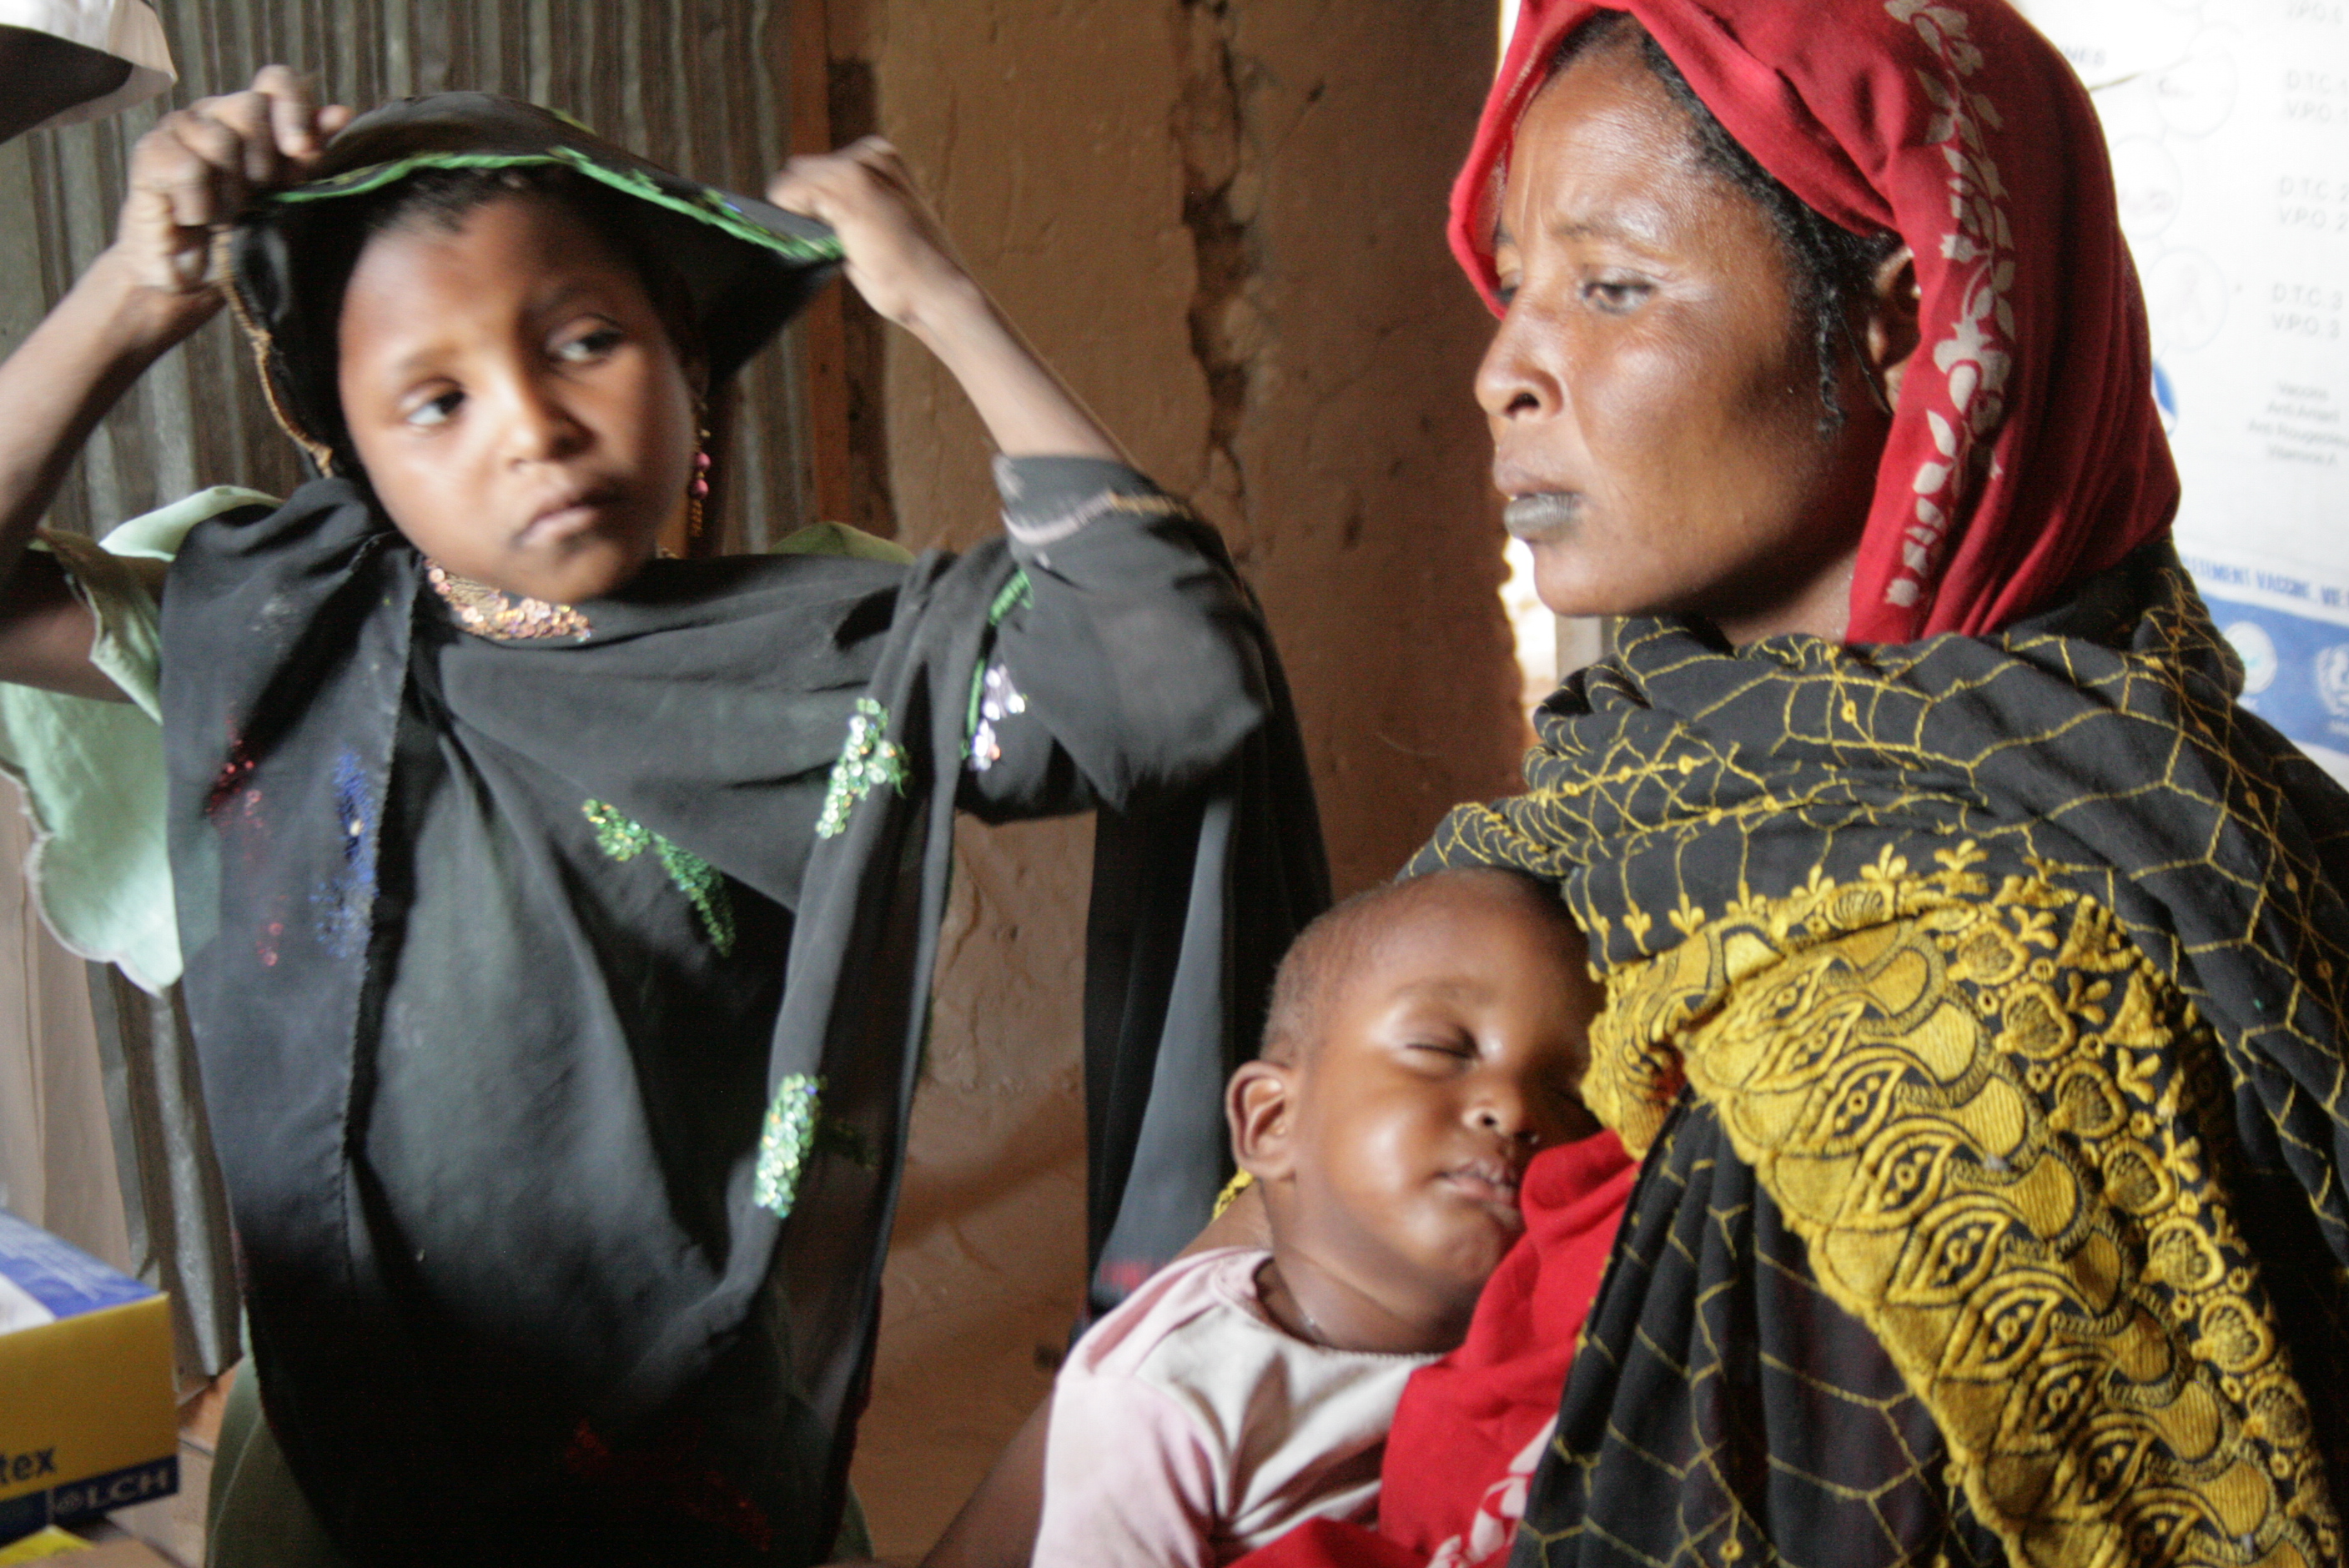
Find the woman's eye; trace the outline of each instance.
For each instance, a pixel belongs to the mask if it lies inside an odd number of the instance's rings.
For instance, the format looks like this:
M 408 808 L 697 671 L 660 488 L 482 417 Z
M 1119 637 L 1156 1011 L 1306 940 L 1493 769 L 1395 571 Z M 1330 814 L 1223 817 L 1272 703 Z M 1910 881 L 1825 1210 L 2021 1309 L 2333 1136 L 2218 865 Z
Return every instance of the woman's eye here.
M 1648 284 L 1635 280 L 1607 278 L 1588 280 L 1582 286 L 1581 293 L 1586 302 L 1609 314 L 1626 314 L 1638 307 L 1651 291 Z
M 624 336 L 617 327 L 606 326 L 562 341 L 555 348 L 555 357 L 566 363 L 578 364 L 592 363 L 604 357 L 620 344 Z
M 442 393 L 410 408 L 403 418 L 411 427 L 429 428 L 443 424 L 453 416 L 462 400 L 463 393 L 452 389 Z

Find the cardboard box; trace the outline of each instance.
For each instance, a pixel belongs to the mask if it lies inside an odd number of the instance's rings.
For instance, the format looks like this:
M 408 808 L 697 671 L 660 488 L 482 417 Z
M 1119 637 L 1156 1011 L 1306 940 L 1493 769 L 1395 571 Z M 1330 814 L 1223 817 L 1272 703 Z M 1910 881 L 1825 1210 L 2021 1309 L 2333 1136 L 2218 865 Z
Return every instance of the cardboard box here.
M 0 1211 L 0 1542 L 14 1540 L 50 1524 L 160 1498 L 178 1491 L 177 1414 L 168 1297 L 4 1211 Z

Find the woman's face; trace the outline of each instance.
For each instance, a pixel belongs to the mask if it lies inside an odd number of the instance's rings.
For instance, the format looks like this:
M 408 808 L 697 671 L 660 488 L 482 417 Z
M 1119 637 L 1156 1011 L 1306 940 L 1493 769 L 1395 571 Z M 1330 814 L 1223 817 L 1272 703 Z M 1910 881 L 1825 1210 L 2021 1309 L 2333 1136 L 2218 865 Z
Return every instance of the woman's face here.
M 510 593 L 564 603 L 597 597 L 625 583 L 651 558 L 661 530 L 684 508 L 697 440 L 694 390 L 637 271 L 591 226 L 556 199 L 519 194 L 474 207 L 453 232 L 429 222 L 395 228 L 371 238 L 351 274 L 339 322 L 339 397 L 347 429 L 377 496 L 401 533 L 444 567 Z
M 1709 617 L 1735 643 L 1790 629 L 1839 636 L 1847 619 L 1850 568 L 1868 511 L 1887 425 L 1847 365 L 1843 429 L 1823 436 L 1816 355 L 1790 262 L 1764 210 L 1702 160 L 1685 114 L 1631 49 L 1604 46 L 1569 65 L 1530 105 L 1516 136 L 1499 215 L 1495 263 L 1506 313 L 1479 370 L 1476 391 L 1495 437 L 1495 484 L 1507 497 L 1506 527 L 1533 548 L 1540 597 L 1559 614 L 1691 614 Z

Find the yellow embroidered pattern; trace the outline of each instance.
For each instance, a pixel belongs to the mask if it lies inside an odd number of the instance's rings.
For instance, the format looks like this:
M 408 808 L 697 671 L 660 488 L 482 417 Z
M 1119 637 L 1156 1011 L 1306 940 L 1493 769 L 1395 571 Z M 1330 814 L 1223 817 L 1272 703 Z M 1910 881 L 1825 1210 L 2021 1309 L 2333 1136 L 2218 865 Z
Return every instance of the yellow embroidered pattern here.
M 2232 1137 L 2222 1060 L 2199 1014 L 2095 901 L 2033 876 L 1983 877 L 1981 851 L 1966 841 L 1921 876 L 1891 850 L 1853 882 L 1812 881 L 1789 897 L 1681 913 L 1692 934 L 1672 949 L 1612 974 L 1585 1090 L 1593 1109 L 1639 1150 L 1652 1141 L 1683 1082 L 1714 1107 L 1732 1142 L 1803 1239 L 1821 1288 L 1876 1336 L 1943 1433 L 1969 1501 L 2020 1564 L 2337 1564 L 2344 1544 L 2307 1410 L 2255 1262 L 2240 1237 L 2222 1181 Z

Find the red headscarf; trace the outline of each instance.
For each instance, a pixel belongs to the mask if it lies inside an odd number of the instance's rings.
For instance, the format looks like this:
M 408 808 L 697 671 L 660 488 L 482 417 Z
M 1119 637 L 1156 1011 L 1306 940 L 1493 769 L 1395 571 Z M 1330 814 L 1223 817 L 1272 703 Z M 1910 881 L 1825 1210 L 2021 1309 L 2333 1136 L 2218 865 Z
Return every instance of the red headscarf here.
M 1456 255 L 1497 314 L 1490 236 L 1516 129 L 1566 34 L 1600 9 L 1627 9 L 1645 26 L 1730 133 L 1800 200 L 1854 232 L 1895 230 L 1913 249 L 1921 296 L 1921 331 L 1883 457 L 1852 589 L 1850 642 L 1903 642 L 1947 631 L 1983 635 L 2049 604 L 2067 587 L 2165 531 L 2179 489 L 2153 399 L 2147 329 L 2138 281 L 2119 230 L 2105 140 L 2086 94 L 2058 52 L 2001 0 L 1526 0 L 1453 197 L 1450 238 Z

